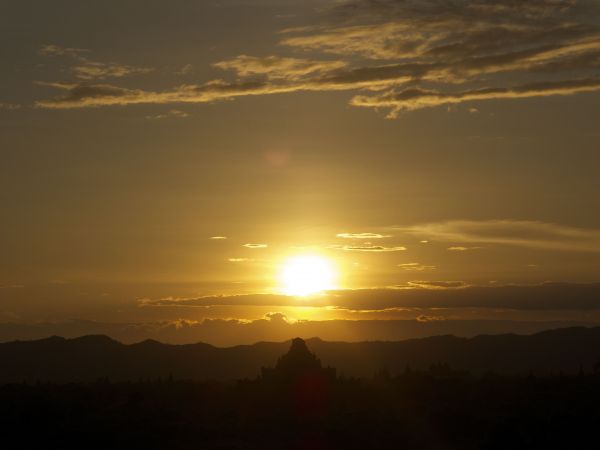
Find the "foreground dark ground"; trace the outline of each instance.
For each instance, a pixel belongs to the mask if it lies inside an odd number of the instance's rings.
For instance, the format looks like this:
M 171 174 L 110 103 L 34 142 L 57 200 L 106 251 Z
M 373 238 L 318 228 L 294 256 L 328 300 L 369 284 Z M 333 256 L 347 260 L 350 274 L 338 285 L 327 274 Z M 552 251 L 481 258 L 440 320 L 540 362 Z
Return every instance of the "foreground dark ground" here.
M 595 448 L 600 417 L 600 376 L 595 374 L 545 377 L 471 376 L 438 365 L 427 371 L 415 372 L 408 370 L 400 376 L 391 378 L 383 372 L 368 380 L 340 378 L 335 381 L 309 377 L 292 383 L 270 383 L 258 380 L 232 383 L 180 381 L 169 379 L 128 383 L 112 383 L 105 379 L 90 384 L 9 384 L 0 386 L 0 429 L 4 443 L 11 442 L 10 448 L 73 448 L 252 449 L 406 448 L 417 449 Z

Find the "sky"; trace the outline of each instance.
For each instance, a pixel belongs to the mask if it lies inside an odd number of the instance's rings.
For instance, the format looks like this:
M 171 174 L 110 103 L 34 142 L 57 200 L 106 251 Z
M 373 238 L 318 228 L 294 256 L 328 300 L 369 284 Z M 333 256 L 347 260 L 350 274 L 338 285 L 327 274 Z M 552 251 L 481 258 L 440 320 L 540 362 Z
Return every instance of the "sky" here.
M 129 342 L 150 337 L 171 342 L 204 341 L 222 345 L 315 336 L 340 340 L 397 339 L 447 333 L 462 335 L 504 332 L 529 332 L 558 326 L 600 324 L 600 128 L 600 4 L 592 0 L 321 0 L 107 1 L 102 2 L 7 0 L 0 3 L 0 203 L 0 340 L 103 332 Z M 284 274 L 297 259 L 308 261 L 302 269 L 331 275 L 312 296 L 291 295 Z

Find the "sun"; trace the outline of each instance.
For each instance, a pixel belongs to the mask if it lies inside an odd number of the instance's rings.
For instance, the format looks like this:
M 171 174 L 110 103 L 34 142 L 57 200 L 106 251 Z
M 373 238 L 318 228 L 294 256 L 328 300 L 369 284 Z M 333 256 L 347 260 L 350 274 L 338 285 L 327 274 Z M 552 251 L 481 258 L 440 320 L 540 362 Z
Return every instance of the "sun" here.
M 327 259 L 323 257 L 315 255 L 303 255 L 291 257 L 283 263 L 279 276 L 279 280 L 282 292 L 287 295 L 298 296 L 304 296 L 335 288 L 335 283 L 336 275 L 332 263 Z

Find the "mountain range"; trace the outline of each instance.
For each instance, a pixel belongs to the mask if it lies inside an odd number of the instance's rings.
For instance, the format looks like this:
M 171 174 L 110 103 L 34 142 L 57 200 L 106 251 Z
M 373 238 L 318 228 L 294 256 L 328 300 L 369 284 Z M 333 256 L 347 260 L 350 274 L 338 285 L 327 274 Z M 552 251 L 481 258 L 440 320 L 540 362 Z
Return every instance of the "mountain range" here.
M 279 357 L 288 350 L 291 342 L 266 342 L 222 348 L 203 343 L 180 345 L 165 344 L 152 340 L 126 345 L 103 335 L 90 335 L 71 339 L 53 337 L 32 341 L 15 341 L 0 344 L 0 383 L 21 382 L 91 382 L 105 377 L 113 381 L 133 381 L 171 377 L 187 380 L 220 380 L 253 379 L 259 375 L 261 367 L 273 366 Z M 453 369 L 479 374 L 489 372 L 505 375 L 529 374 L 542 375 L 565 373 L 591 372 L 600 360 L 600 328 L 573 327 L 540 332 L 532 335 L 483 335 L 470 338 L 462 338 L 448 335 L 392 342 L 329 342 L 316 338 L 306 340 L 309 349 L 319 357 L 324 365 L 337 368 L 339 374 L 351 377 L 369 377 L 384 368 L 393 376 L 409 368 L 416 370 L 425 370 L 437 363 L 447 364 Z

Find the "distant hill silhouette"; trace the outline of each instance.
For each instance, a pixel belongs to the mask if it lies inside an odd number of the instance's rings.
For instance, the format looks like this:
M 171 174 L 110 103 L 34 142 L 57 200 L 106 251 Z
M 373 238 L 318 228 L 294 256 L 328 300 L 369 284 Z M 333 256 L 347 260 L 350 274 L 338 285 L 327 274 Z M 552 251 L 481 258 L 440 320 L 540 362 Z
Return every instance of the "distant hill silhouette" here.
M 0 344 L 0 383 L 28 381 L 77 382 L 94 381 L 105 376 L 114 381 L 166 378 L 189 380 L 222 380 L 256 378 L 261 372 L 261 367 L 273 367 L 280 356 L 289 350 L 290 341 L 279 343 L 262 343 L 226 348 L 218 348 L 207 344 L 169 345 L 150 340 L 130 345 L 124 345 L 105 336 L 85 336 L 73 339 L 55 337 L 34 341 L 19 341 Z M 403 372 L 407 366 L 416 369 L 426 369 L 437 363 L 447 364 L 453 369 L 481 373 L 489 371 L 501 374 L 574 374 L 581 369 L 591 372 L 600 359 L 600 327 L 592 328 L 581 327 L 552 330 L 530 335 L 493 335 L 462 338 L 443 336 L 394 342 L 364 342 L 358 343 L 326 342 L 316 338 L 306 340 L 308 348 L 318 356 L 325 366 L 334 367 L 346 376 L 370 377 L 376 372 L 384 368 L 393 375 Z

